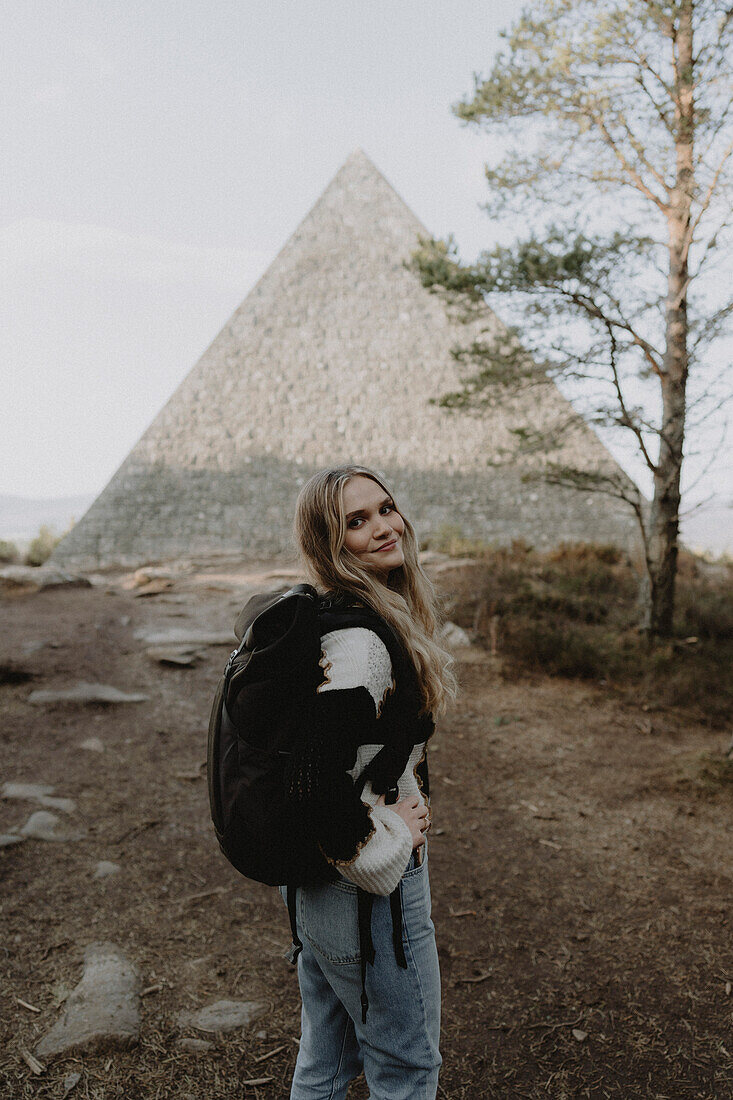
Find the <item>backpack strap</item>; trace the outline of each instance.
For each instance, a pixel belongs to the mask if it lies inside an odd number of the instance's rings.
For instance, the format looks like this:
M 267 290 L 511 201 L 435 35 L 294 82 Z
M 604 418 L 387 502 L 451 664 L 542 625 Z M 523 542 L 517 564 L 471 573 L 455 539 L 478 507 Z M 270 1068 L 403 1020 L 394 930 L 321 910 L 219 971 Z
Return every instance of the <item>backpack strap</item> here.
M 296 904 L 297 888 L 297 884 L 286 884 L 286 899 L 290 924 L 292 941 L 290 948 L 284 953 L 284 957 L 293 965 L 296 964 L 298 956 L 304 947 L 299 937 L 297 926 Z
M 392 666 L 394 681 L 402 686 L 410 676 L 414 677 L 414 671 L 401 642 L 393 627 L 369 606 L 349 602 L 349 597 L 341 593 L 331 593 L 320 597 L 318 602 L 319 620 L 321 634 L 356 627 L 366 628 L 375 633 L 387 648 Z M 380 770 L 386 773 L 388 785 L 385 793 L 387 805 L 398 800 L 397 782 L 399 775 L 391 775 L 389 770 L 390 746 L 385 745 L 373 758 L 355 783 L 355 788 L 360 795 L 367 781 L 379 775 Z
M 371 932 L 371 918 L 374 899 L 373 895 L 357 887 L 357 911 L 360 963 L 361 993 L 362 1024 L 366 1023 L 367 1012 L 369 1003 L 366 991 L 366 973 L 367 963 L 373 966 L 375 957 L 375 950 Z
M 316 607 L 318 598 L 316 591 L 310 584 L 298 584 L 286 590 L 284 589 L 260 593 L 252 596 L 244 606 L 236 619 L 234 631 L 237 638 L 241 642 L 240 649 L 247 644 L 245 640 L 248 632 L 259 615 L 283 599 L 292 596 L 306 596 L 314 601 Z

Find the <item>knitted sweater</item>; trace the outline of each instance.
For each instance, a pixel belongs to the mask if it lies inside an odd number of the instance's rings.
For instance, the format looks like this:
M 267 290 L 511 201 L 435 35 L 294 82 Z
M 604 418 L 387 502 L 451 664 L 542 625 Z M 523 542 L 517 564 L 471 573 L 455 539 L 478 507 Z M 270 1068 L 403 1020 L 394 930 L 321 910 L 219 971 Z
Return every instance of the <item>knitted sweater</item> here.
M 407 865 L 413 847 L 408 824 L 388 806 L 376 806 L 380 794 L 369 779 L 358 797 L 353 784 L 385 744 L 389 744 L 392 774 L 398 773 L 399 798 L 416 795 L 427 802 L 427 772 L 418 775 L 433 722 L 416 718 L 414 693 L 407 698 L 397 690 L 389 651 L 377 633 L 364 627 L 351 627 L 324 634 L 321 639 L 324 679 L 317 689 L 317 710 L 327 743 L 324 747 L 334 767 L 322 790 L 320 849 L 332 865 L 350 880 L 370 893 L 386 895 L 396 888 Z M 373 780 L 384 792 L 384 781 Z

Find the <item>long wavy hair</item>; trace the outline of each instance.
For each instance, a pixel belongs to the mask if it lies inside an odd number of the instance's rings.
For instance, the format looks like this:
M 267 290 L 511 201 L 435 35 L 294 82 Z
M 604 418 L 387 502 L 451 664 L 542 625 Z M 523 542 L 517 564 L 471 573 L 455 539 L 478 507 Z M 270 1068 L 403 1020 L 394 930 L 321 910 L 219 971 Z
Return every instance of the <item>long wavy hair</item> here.
M 435 589 L 419 563 L 417 539 L 412 525 L 399 509 L 391 491 L 375 471 L 361 465 L 345 465 L 316 472 L 302 487 L 296 505 L 294 531 L 309 581 L 325 592 L 348 593 L 356 597 L 384 618 L 396 632 L 415 667 L 423 701 L 422 712 L 439 716 L 456 693 L 456 680 L 453 671 L 453 658 L 439 640 L 440 615 Z M 391 498 L 404 523 L 402 543 L 405 564 L 390 571 L 386 583 L 345 546 L 346 528 L 343 494 L 346 483 L 356 475 L 369 478 L 382 488 Z

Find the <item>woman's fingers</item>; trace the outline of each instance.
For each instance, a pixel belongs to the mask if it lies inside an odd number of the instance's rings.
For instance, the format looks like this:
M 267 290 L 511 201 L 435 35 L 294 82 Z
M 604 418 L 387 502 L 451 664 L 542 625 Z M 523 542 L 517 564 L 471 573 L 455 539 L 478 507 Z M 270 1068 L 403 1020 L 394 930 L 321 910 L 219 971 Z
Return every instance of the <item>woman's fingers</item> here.
M 408 826 L 412 836 L 414 849 L 425 844 L 425 834 L 429 827 L 429 811 L 427 805 L 420 796 L 409 796 L 389 805 L 389 809 L 398 814 Z M 381 796 L 376 804 L 385 805 L 384 800 Z

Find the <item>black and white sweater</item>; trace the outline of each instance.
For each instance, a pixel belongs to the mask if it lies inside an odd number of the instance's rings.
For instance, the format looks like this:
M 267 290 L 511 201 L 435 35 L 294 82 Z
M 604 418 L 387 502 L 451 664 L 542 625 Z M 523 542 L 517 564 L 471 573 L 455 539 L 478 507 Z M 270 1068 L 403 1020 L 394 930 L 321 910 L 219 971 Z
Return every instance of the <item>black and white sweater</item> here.
M 323 679 L 316 692 L 311 761 L 304 761 L 311 819 L 321 851 L 331 865 L 369 893 L 388 895 L 396 888 L 407 865 L 412 848 L 410 829 L 389 806 L 376 806 L 379 796 L 397 785 L 400 798 L 415 795 L 427 802 L 429 793 L 425 747 L 434 727 L 430 716 L 420 716 L 417 680 L 411 664 L 392 644 L 389 649 L 378 630 L 359 626 L 327 631 L 321 637 Z M 372 761 L 376 765 L 360 794 L 355 782 Z

